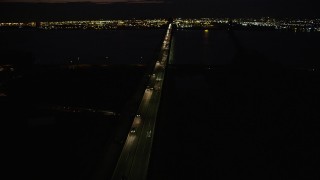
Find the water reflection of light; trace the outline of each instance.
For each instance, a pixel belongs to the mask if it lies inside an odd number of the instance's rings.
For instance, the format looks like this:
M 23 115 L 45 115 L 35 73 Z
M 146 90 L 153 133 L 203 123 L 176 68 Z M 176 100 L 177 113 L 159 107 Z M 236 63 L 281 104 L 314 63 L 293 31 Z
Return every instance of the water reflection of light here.
M 204 32 L 204 37 L 208 37 L 209 35 L 209 30 L 206 29 Z
M 210 34 L 208 29 L 207 28 L 204 32 L 203 39 L 204 37 L 204 43 L 207 44 L 208 44 L 209 40 L 209 34 Z

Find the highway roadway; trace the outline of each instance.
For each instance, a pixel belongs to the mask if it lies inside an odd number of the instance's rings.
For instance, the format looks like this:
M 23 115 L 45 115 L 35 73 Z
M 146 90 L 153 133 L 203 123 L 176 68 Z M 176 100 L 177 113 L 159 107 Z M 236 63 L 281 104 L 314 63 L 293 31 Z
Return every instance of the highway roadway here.
M 152 150 L 153 136 L 155 128 L 156 121 L 158 109 L 160 104 L 161 94 L 165 73 L 165 69 L 168 59 L 170 41 L 171 41 L 172 26 L 170 23 L 160 52 L 159 60 L 155 63 L 153 72 L 148 76 L 150 77 L 148 86 L 145 90 L 145 92 L 136 115 L 133 121 L 132 127 L 128 134 L 126 141 L 123 148 L 117 164 L 112 177 L 112 180 L 142 180 L 146 179 L 151 151 Z

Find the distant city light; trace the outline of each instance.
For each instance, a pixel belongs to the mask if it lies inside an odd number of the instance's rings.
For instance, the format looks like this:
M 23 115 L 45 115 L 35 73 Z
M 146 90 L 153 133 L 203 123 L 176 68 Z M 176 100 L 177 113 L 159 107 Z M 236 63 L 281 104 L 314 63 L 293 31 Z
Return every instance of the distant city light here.
M 270 28 L 278 30 L 290 30 L 302 32 L 320 32 L 320 19 L 275 19 L 266 17 L 264 18 L 237 18 L 233 19 L 225 18 L 206 18 L 190 19 L 186 19 L 178 18 L 174 20 L 174 25 L 179 29 L 183 29 L 198 28 L 205 29 L 205 33 L 206 31 L 212 28 L 227 27 L 232 26 L 240 28 Z
M 14 22 L 0 23 L 0 27 L 16 27 L 23 28 L 21 27 L 30 28 L 38 28 L 46 30 L 57 29 L 90 29 L 99 30 L 110 29 L 133 28 L 160 28 L 165 27 L 168 23 L 169 22 L 165 19 L 144 19 L 142 20 L 133 19 L 129 20 L 107 20 L 85 21 L 67 21 L 45 22 L 26 22 L 28 23 L 20 22 Z
M 182 18 L 177 18 L 173 20 L 173 25 L 178 29 L 198 28 L 205 29 L 205 33 L 206 32 L 213 28 L 225 27 L 254 28 L 269 28 L 279 30 L 291 30 L 297 32 L 320 32 L 320 19 L 277 19 L 266 17 L 262 18 L 236 18 L 232 19 L 228 18 Z M 127 20 L 104 20 L 82 21 L 66 21 L 44 22 L 6 22 L 0 23 L 0 27 L 30 28 L 37 28 L 45 30 L 50 30 L 63 29 L 67 30 L 78 29 L 106 30 L 121 29 L 132 29 L 155 28 L 164 28 L 168 25 L 169 21 L 165 19 L 129 19 Z

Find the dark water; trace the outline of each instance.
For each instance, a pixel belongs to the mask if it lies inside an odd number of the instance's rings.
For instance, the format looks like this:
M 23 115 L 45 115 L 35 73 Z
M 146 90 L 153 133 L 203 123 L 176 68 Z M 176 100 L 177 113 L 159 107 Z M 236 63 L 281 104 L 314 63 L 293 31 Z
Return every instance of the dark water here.
M 129 31 L 15 31 L 11 32 L 5 31 L 0 32 L 0 46 L 2 52 L 25 52 L 30 53 L 35 57 L 36 63 L 45 64 L 61 64 L 70 63 L 70 61 L 77 62 L 79 57 L 80 63 L 101 64 L 109 63 L 116 64 L 126 64 L 147 63 L 157 52 L 163 37 L 164 31 L 160 30 L 146 31 L 148 30 L 131 30 Z M 179 30 L 174 33 L 171 63 L 178 64 L 203 64 L 216 65 L 231 64 L 239 52 L 246 51 L 255 52 L 261 59 L 287 65 L 319 65 L 318 53 L 320 38 L 320 33 L 301 33 L 270 31 L 237 31 L 231 32 L 220 30 L 216 30 L 207 32 L 196 30 Z
M 171 63 L 176 64 L 201 64 L 218 65 L 231 64 L 239 52 L 246 51 L 253 52 L 262 58 L 255 61 L 261 61 L 261 59 L 265 59 L 268 61 L 278 63 L 285 65 L 318 65 L 319 54 L 318 54 L 320 38 L 320 33 L 300 33 L 271 31 L 237 31 L 231 32 L 219 30 L 211 31 L 207 32 L 194 30 L 179 30 L 174 34 L 173 43 L 173 54 L 171 59 Z
M 9 129 L 6 148 L 12 167 L 17 167 L 16 162 L 20 161 L 23 168 L 13 168 L 20 171 L 22 175 L 35 179 L 90 179 L 98 170 L 104 158 L 105 152 L 113 141 L 113 137 L 118 129 L 126 131 L 122 124 L 125 119 L 121 121 L 119 114 L 123 115 L 125 104 L 133 98 L 140 86 L 146 72 L 146 65 L 157 56 L 166 30 L 144 31 L 146 30 L 132 31 L 17 31 L 0 31 L 0 63 L 19 63 L 30 62 L 23 54 L 30 54 L 34 56 L 36 64 L 69 64 L 70 60 L 74 61 L 80 59 L 77 63 L 100 64 L 113 64 L 109 66 L 83 66 L 84 68 L 74 69 L 58 68 L 62 66 L 34 66 L 31 72 L 27 66 L 20 66 L 22 75 L 17 78 L 11 78 L 0 72 L 0 92 L 4 91 L 8 97 L 0 97 L 0 110 L 3 122 L 13 122 Z M 51 108 L 56 106 L 82 107 L 117 112 L 118 116 L 106 116 L 101 113 L 62 111 Z M 116 157 L 112 160 L 108 159 L 111 163 L 116 162 Z M 22 153 L 20 146 L 25 147 Z M 16 74 L 20 73 L 17 67 Z M 128 119 L 128 124 L 133 119 Z M 140 64 L 138 65 L 126 65 L 128 64 Z
M 263 74 L 242 71 L 197 69 L 195 67 L 169 66 L 160 109 L 153 152 L 151 156 L 150 179 L 213 179 L 267 179 L 318 179 L 319 139 L 319 115 L 317 107 L 320 97 L 318 72 L 287 71 L 283 73 Z M 40 97 L 49 104 L 62 102 L 104 107 L 120 110 L 136 89 L 145 69 L 126 70 L 122 68 L 114 70 L 107 70 L 88 72 L 69 72 L 67 76 L 61 72 L 50 73 L 25 77 L 17 84 L 22 86 L 12 86 L 16 93 L 21 95 L 16 97 L 9 112 L 11 121 L 17 123 L 28 121 L 28 135 L 24 140 L 24 131 L 12 130 L 16 135 L 10 143 L 16 157 L 13 163 L 26 159 L 24 167 L 29 166 L 27 176 L 37 179 L 89 179 L 103 158 L 104 147 L 115 133 L 116 127 L 120 126 L 117 118 L 107 120 L 103 116 L 76 114 L 30 111 L 30 99 Z M 39 64 L 65 64 L 80 57 L 80 63 L 101 64 L 106 63 L 106 56 L 110 57 L 108 63 L 117 64 L 146 63 L 155 57 L 163 40 L 164 31 L 17 31 L 13 32 L 0 32 L 0 40 L 1 53 L 14 52 L 31 52 Z M 171 60 L 173 64 L 201 64 L 208 65 L 231 64 L 242 51 L 255 52 L 258 61 L 262 59 L 282 64 L 293 65 L 317 65 L 320 34 L 314 34 L 278 32 L 258 32 L 238 31 L 231 33 L 224 31 L 177 31 L 174 36 Z M 27 148 L 20 159 L 21 141 Z M 16 121 L 16 116 L 24 120 Z M 1 103 L 6 108 L 8 103 Z
M 80 63 L 99 64 L 109 63 L 116 64 L 126 64 L 147 63 L 154 55 L 159 48 L 164 34 L 164 30 L 157 30 L 151 31 L 141 30 L 119 31 L 10 31 L 0 31 L 0 46 L 2 52 L 23 52 L 30 53 L 36 58 L 36 63 L 45 64 L 61 64 L 70 63 L 70 61 L 77 62 L 79 56 Z
M 166 76 L 153 144 L 153 149 L 150 161 L 149 172 L 149 180 L 204 179 L 216 179 L 220 180 L 239 179 L 255 180 L 284 179 L 319 179 L 319 165 L 320 139 L 319 128 L 320 86 L 319 71 L 306 68 L 291 68 L 290 66 L 298 67 L 317 65 L 320 34 L 312 34 L 276 32 L 256 32 L 238 31 L 231 33 L 224 31 L 211 31 L 207 34 L 203 31 L 178 31 L 174 36 L 171 63 L 166 70 Z M 267 68 L 251 68 L 263 64 Z M 212 65 L 228 65 L 226 66 L 210 66 Z M 254 61 L 267 61 L 260 63 Z

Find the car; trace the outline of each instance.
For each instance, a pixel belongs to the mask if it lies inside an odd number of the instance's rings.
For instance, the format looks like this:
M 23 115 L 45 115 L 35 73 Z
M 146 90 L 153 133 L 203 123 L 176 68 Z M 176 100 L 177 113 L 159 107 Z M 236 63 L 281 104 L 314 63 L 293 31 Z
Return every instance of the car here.
M 134 126 L 132 129 L 131 127 L 130 133 L 132 133 L 132 134 L 136 132 L 136 128 Z
M 147 88 L 146 91 L 151 91 L 155 88 Z

